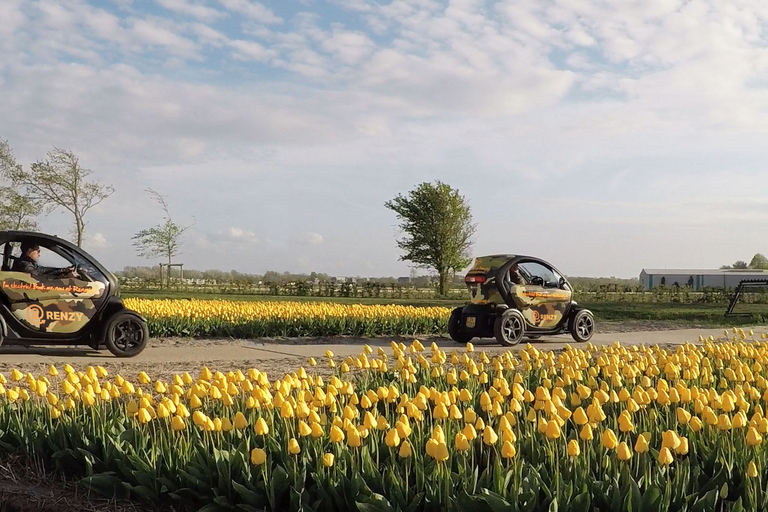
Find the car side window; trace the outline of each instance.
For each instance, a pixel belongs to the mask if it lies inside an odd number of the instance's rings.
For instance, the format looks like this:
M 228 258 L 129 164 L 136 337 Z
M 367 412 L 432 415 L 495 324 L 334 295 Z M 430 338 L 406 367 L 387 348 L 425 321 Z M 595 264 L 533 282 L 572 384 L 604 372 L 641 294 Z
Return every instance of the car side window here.
M 41 253 L 37 263 L 42 266 L 48 267 L 65 268 L 71 266 L 74 262 L 67 259 L 53 251 L 50 247 L 44 246 L 41 245 Z
M 557 288 L 559 285 L 559 277 L 550 269 L 545 266 L 535 262 L 526 262 L 520 264 L 533 279 L 532 284 L 534 284 L 548 288 Z

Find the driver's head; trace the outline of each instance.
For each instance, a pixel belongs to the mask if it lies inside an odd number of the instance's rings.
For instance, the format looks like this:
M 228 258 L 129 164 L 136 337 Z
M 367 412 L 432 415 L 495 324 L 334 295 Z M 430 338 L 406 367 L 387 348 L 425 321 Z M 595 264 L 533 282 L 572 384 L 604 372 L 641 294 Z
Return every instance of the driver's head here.
M 21 246 L 21 253 L 31 260 L 35 261 L 39 258 L 40 252 L 39 245 L 29 242 L 23 242 Z

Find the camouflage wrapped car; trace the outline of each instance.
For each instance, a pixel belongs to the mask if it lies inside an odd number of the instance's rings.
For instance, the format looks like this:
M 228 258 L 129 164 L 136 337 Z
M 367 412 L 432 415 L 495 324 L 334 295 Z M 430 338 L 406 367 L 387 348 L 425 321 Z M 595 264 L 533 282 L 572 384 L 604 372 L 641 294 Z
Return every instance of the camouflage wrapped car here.
M 585 342 L 591 339 L 594 329 L 594 317 L 590 311 L 577 305 L 572 296 L 574 291 L 565 277 L 546 261 L 530 256 L 501 254 L 477 257 L 465 278 L 471 299 L 465 306 L 454 309 L 449 320 L 449 333 L 456 342 L 466 343 L 474 338 L 495 337 L 501 345 L 515 345 L 525 337 L 536 339 L 543 335 L 554 335 L 568 333 L 578 342 Z
M 103 345 L 118 357 L 134 356 L 143 350 L 148 340 L 147 321 L 136 312 L 126 309 L 120 298 L 117 279 L 84 250 L 60 238 L 40 233 L 16 231 L 2 231 L 0 235 L 0 247 L 2 251 L 2 267 L 0 271 L 0 345 L 4 340 L 26 344 L 88 345 L 98 351 Z M 65 264 L 65 268 L 41 267 L 36 263 L 43 252 L 42 260 L 56 260 Z M 22 246 L 27 253 L 21 254 Z

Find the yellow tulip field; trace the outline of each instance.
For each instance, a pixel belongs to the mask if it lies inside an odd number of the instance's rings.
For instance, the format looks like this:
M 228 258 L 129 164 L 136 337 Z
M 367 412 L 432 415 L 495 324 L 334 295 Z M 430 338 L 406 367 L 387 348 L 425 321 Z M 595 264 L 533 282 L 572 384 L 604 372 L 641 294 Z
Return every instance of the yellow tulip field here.
M 91 489 L 108 496 L 123 496 L 177 510 L 427 511 L 715 511 L 766 510 L 767 449 L 768 342 L 735 329 L 727 338 L 667 349 L 639 346 L 570 346 L 559 352 L 539 350 L 530 345 L 489 356 L 468 344 L 450 352 L 415 341 L 375 351 L 366 346 L 357 357 L 339 358 L 331 352 L 288 375 L 270 376 L 254 368 L 203 369 L 159 380 L 143 372 L 136 375 L 114 375 L 99 367 L 52 367 L 41 376 L 14 371 L 0 377 L 0 448 L 4 453 L 25 454 L 67 475 L 81 477 Z
M 356 336 L 432 334 L 446 332 L 450 309 L 442 307 L 421 307 L 394 305 L 337 304 L 326 302 L 301 302 L 289 301 L 267 302 L 256 301 L 151 299 L 127 298 L 123 300 L 127 307 L 147 317 L 150 336 L 163 336 L 238 337 L 243 338 L 283 336 L 319 336 L 352 335 Z

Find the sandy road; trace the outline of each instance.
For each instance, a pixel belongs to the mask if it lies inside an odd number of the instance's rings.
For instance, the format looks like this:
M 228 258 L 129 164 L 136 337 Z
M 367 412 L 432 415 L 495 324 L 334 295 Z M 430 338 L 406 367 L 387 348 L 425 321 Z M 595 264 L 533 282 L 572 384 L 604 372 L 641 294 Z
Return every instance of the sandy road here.
M 391 355 L 390 343 L 394 340 L 409 344 L 413 338 L 382 337 L 374 339 L 358 338 L 324 338 L 281 340 L 264 339 L 252 340 L 215 340 L 153 339 L 142 353 L 131 359 L 117 359 L 106 350 L 97 352 L 87 347 L 0 346 L 0 372 L 16 368 L 28 371 L 40 371 L 52 364 L 60 367 L 67 363 L 78 369 L 91 365 L 101 365 L 116 371 L 128 372 L 150 369 L 157 374 L 199 370 L 204 365 L 212 369 L 258 368 L 276 375 L 295 370 L 300 365 L 307 366 L 308 357 L 314 357 L 323 365 L 325 350 L 330 350 L 337 356 L 343 358 L 349 355 L 358 355 L 366 343 L 376 351 L 381 346 Z M 597 332 L 590 341 L 596 345 L 607 345 L 617 341 L 625 345 L 676 345 L 688 342 L 698 343 L 699 336 L 723 338 L 723 328 L 633 330 L 629 332 Z M 510 349 L 519 351 L 529 343 L 542 350 L 560 350 L 567 344 L 576 345 L 571 336 L 561 335 L 542 338 L 534 341 L 528 340 Z M 433 341 L 444 350 L 463 349 L 463 345 L 446 338 L 419 337 L 420 341 L 427 347 Z M 475 339 L 475 349 L 491 353 L 509 349 L 499 345 L 492 339 Z M 743 327 L 745 331 L 754 330 L 755 339 L 760 339 L 760 333 L 768 333 L 768 326 Z

